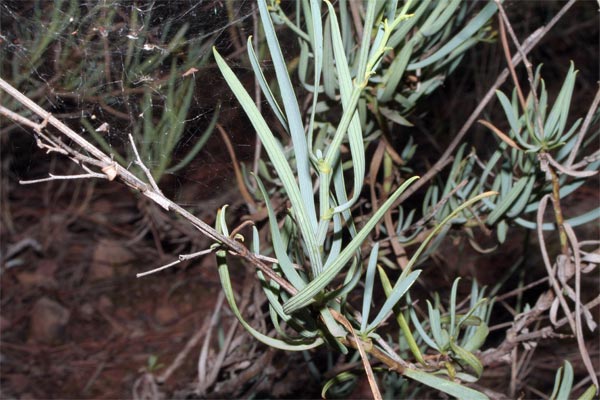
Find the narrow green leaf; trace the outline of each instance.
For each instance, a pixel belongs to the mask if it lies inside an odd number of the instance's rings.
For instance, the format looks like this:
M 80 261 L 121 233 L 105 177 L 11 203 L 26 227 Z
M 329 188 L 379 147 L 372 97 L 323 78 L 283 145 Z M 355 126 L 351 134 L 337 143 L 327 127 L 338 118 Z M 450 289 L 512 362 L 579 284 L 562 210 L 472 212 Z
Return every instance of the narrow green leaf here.
M 342 103 L 344 111 L 340 125 L 345 122 L 344 116 L 347 114 L 351 115 L 347 130 L 350 145 L 353 164 L 354 189 L 354 194 L 350 200 L 346 202 L 338 204 L 334 211 L 337 213 L 349 208 L 357 201 L 360 194 L 359 188 L 363 187 L 366 166 L 365 159 L 365 151 L 363 142 L 362 131 L 358 114 L 355 110 L 356 104 L 353 103 L 353 84 L 349 68 L 335 11 L 329 2 L 326 3 L 329 9 L 331 22 L 330 27 L 332 35 L 332 41 Z M 327 150 L 325 161 L 328 167 L 332 167 L 334 162 L 339 156 L 340 147 L 334 140 Z M 321 190 L 327 190 L 329 193 L 329 180 L 327 176 L 325 180 L 321 182 Z
M 413 3 L 418 4 L 418 8 L 412 12 L 412 18 L 403 21 L 398 27 L 388 41 L 388 45 L 393 48 L 397 48 L 400 43 L 406 40 L 407 34 L 413 30 L 418 21 L 422 20 L 421 18 L 428 9 L 429 11 L 432 0 L 423 0 L 416 2 L 406 2 L 400 14 L 405 14 L 409 12 L 410 7 Z
M 252 36 L 249 36 L 247 42 L 247 51 L 249 60 L 254 73 L 262 92 L 264 95 L 271 109 L 285 130 L 289 133 L 289 128 L 287 120 L 275 98 L 265 77 L 260 66 L 260 63 L 254 51 L 252 40 Z
M 411 306 L 410 311 L 410 317 L 413 324 L 417 330 L 418 333 L 428 346 L 434 349 L 439 352 L 441 349 L 430 336 L 426 333 L 415 312 Z
M 576 72 L 574 69 L 574 65 L 572 61 L 571 64 L 560 92 L 544 125 L 544 134 L 546 140 L 553 138 L 557 133 L 562 134 L 569 112 L 572 93 L 574 88 Z
M 574 373 L 572 366 L 569 361 L 565 361 L 561 379 L 560 380 L 560 386 L 555 400 L 569 400 L 570 395 L 573 383 Z M 560 376 L 557 374 L 557 378 Z
M 295 269 L 288 255 L 282 239 L 280 230 L 276 216 L 272 207 L 266 190 L 260 178 L 257 176 L 255 177 L 259 189 L 262 194 L 266 208 L 267 208 L 270 231 L 271 232 L 272 244 L 279 264 L 286 278 L 296 289 L 301 289 L 307 285 Z
M 483 370 L 483 366 L 479 360 L 475 355 L 461 347 L 456 344 L 454 340 L 450 340 L 450 347 L 454 353 L 455 357 L 460 361 L 467 364 L 475 373 L 478 378 L 482 376 Z
M 375 15 L 376 1 L 369 1 L 367 4 L 367 9 L 364 24 L 364 29 L 358 55 L 357 72 L 357 79 L 361 81 L 367 72 L 366 70 L 367 62 L 369 57 L 369 53 L 371 45 L 371 33 L 374 23 Z M 332 8 L 330 3 L 326 1 L 331 12 Z
M 419 177 L 412 177 L 404 182 L 389 198 L 357 234 L 330 267 L 328 268 L 308 285 L 284 304 L 284 311 L 289 314 L 313 302 L 315 296 L 329 284 L 342 269 L 360 247 L 370 232 L 389 209 L 405 189 Z
M 447 26 L 448 21 L 451 17 L 455 15 L 455 11 L 462 2 L 462 0 L 451 0 L 450 3 L 446 3 L 443 11 L 439 17 L 435 19 L 435 22 L 430 25 L 427 29 L 422 29 L 423 35 L 427 37 L 433 35 L 443 28 Z M 443 1 L 439 3 L 444 3 Z
M 482 321 L 476 328 L 474 333 L 467 341 L 463 347 L 466 351 L 473 352 L 479 350 L 484 343 L 489 333 L 489 329 L 486 323 Z
M 425 36 L 430 36 L 430 31 L 433 31 L 432 28 L 434 24 L 440 15 L 448 5 L 448 0 L 441 1 L 436 1 L 434 10 L 430 10 L 429 14 L 426 20 L 421 24 L 420 28 L 420 32 Z
M 402 51 L 396 56 L 387 70 L 384 78 L 383 91 L 377 96 L 382 103 L 390 101 L 396 93 L 409 61 L 412 54 L 415 41 L 411 40 L 402 47 Z
M 281 350 L 294 351 L 300 351 L 314 348 L 324 343 L 321 338 L 317 338 L 312 342 L 304 344 L 294 344 L 292 345 L 281 340 L 272 338 L 257 331 L 249 324 L 245 321 L 236 303 L 227 262 L 227 250 L 219 250 L 216 254 L 217 257 L 218 271 L 222 287 L 229 305 L 233 313 L 247 331 L 254 337 L 261 342 L 267 345 Z M 216 225 L 217 231 L 229 237 L 229 232 L 225 223 L 225 207 L 217 212 Z
M 535 183 L 535 178 L 534 174 L 527 177 L 527 182 L 524 189 L 512 206 L 508 212 L 506 213 L 507 217 L 512 218 L 517 217 L 515 216 L 520 215 L 527 205 Z
M 343 239 L 342 232 L 342 223 L 341 219 L 340 214 L 334 214 L 332 218 L 333 218 L 333 232 L 330 238 L 331 242 L 331 246 L 329 249 L 327 259 L 325 263 L 323 268 L 326 269 L 333 263 L 340 253 L 341 251 Z
M 312 23 L 310 27 L 311 33 L 313 56 L 314 64 L 313 62 L 314 77 L 313 82 L 314 88 L 314 92 L 310 114 L 308 132 L 313 133 L 315 116 L 317 108 L 318 98 L 318 89 L 319 87 L 323 64 L 323 49 L 324 45 L 323 38 L 323 31 L 321 11 L 321 0 L 310 0 L 311 20 Z M 312 145 L 309 141 L 308 146 L 309 152 Z
M 214 47 L 213 49 L 214 57 L 223 76 L 244 110 L 257 133 L 283 185 L 292 205 L 292 209 L 305 242 L 311 263 L 316 265 L 320 265 L 321 261 L 308 211 L 305 207 L 305 203 L 295 179 L 295 176 L 286 158 L 280 143 L 274 136 L 266 122 L 256 107 L 255 103 L 250 97 L 239 80 Z
M 364 333 L 367 326 L 370 309 L 371 305 L 374 283 L 375 271 L 377 264 L 379 245 L 378 241 L 372 248 L 368 263 L 365 281 L 365 287 L 363 296 L 362 313 L 362 318 L 360 330 L 361 333 Z
M 281 340 L 272 338 L 259 332 L 246 322 L 240 312 L 236 304 L 226 259 L 226 251 L 217 251 L 218 270 L 221 282 L 226 298 L 233 313 L 243 326 L 254 338 L 267 345 L 281 350 L 292 351 L 300 351 L 314 348 L 324 343 L 321 338 L 317 338 L 312 342 L 304 344 L 297 344 L 291 345 Z
M 505 219 L 501 220 L 497 223 L 496 228 L 497 236 L 499 243 L 503 243 L 505 242 L 508 230 L 508 225 Z
M 425 361 L 407 322 L 397 303 L 393 309 L 396 316 L 396 319 L 403 334 L 412 353 L 415 357 L 417 361 L 423 365 L 427 365 Z M 385 271 L 382 267 L 378 266 L 378 271 L 386 297 L 390 297 L 392 291 L 392 287 Z
M 420 270 L 414 271 L 405 278 L 397 282 L 394 286 L 390 295 L 386 300 L 377 315 L 366 329 L 367 332 L 377 328 L 382 321 L 398 302 L 406 292 L 414 283 L 420 274 Z
M 450 324 L 449 328 L 451 337 L 455 337 L 456 331 L 455 332 L 456 326 L 456 308 L 457 292 L 458 286 L 460 279 L 460 277 L 454 280 L 451 291 L 450 302 Z
M 477 400 L 485 400 L 489 399 L 486 395 L 475 390 L 462 385 L 439 377 L 427 372 L 413 369 L 406 369 L 404 372 L 404 376 L 414 380 L 430 387 L 438 390 L 460 399 Z
M 425 67 L 432 64 L 446 56 L 461 44 L 467 40 L 477 32 L 497 11 L 497 6 L 494 2 L 490 2 L 484 7 L 478 15 L 474 18 L 452 39 L 433 54 L 427 58 L 419 62 L 411 64 L 406 68 L 409 70 L 414 70 Z
M 332 100 L 336 98 L 336 86 L 337 80 L 335 74 L 335 66 L 333 52 L 333 45 L 331 45 L 331 16 L 329 15 L 326 20 L 324 30 L 324 40 L 325 44 L 323 54 L 323 85 L 325 94 Z
M 580 400 L 592 400 L 594 399 L 596 394 L 598 391 L 596 386 L 594 385 L 590 385 L 586 391 L 577 399 Z
M 487 224 L 492 225 L 500 218 L 506 213 L 510 206 L 514 204 L 517 199 L 522 193 L 526 186 L 529 181 L 529 177 L 526 176 L 519 179 L 505 196 L 499 200 L 492 212 L 488 215 Z
M 439 310 L 433 307 L 427 299 L 428 310 L 430 329 L 434 339 L 440 351 L 444 351 L 448 343 L 444 338 L 442 331 L 441 319 Z
M 317 229 L 317 223 L 315 206 L 312 188 L 312 181 L 310 175 L 308 151 L 302 118 L 297 100 L 287 69 L 287 65 L 283 57 L 271 18 L 269 14 L 265 0 L 258 0 L 258 6 L 262 25 L 273 63 L 292 139 L 300 190 L 306 211 L 307 222 L 314 233 Z M 315 249 L 309 247 L 309 256 L 315 267 L 321 267 L 321 260 L 316 257 Z
M 550 400 L 555 400 L 561 385 L 561 380 L 563 368 L 561 365 L 557 371 L 555 378 L 552 394 L 550 396 Z
M 379 110 L 383 116 L 392 122 L 402 126 L 412 127 L 414 125 L 404 117 L 397 111 L 389 108 L 383 107 L 379 107 Z M 387 85 L 386 88 L 387 90 Z
M 324 399 L 328 398 L 326 396 L 328 390 L 335 385 L 345 382 L 358 379 L 356 375 L 350 372 L 346 371 L 341 373 L 330 379 L 325 383 L 322 389 L 321 394 L 322 398 Z
M 509 123 L 511 130 L 516 136 L 519 140 L 520 137 L 521 125 L 517 114 L 510 101 L 503 92 L 497 90 L 496 95 L 504 111 L 506 117 Z M 522 145 L 526 144 L 522 139 L 518 141 Z

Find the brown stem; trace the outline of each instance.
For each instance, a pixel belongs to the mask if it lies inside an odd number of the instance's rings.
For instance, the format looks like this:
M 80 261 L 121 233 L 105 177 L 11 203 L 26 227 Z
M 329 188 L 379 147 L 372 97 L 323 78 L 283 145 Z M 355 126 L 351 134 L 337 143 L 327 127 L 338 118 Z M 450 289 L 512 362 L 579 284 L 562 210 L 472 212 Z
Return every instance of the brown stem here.
M 566 258 L 566 262 L 569 263 L 569 248 L 567 236 L 564 225 L 564 218 L 560 202 L 560 186 L 558 177 L 552 166 L 548 165 L 548 170 L 551 176 L 552 184 L 552 197 L 551 197 L 557 226 L 558 226 L 560 244 L 562 253 Z
M 293 296 L 298 292 L 296 288 L 276 273 L 239 242 L 220 233 L 212 227 L 163 195 L 122 166 L 117 163 L 110 157 L 82 137 L 4 80 L 0 77 L 0 88 L 6 92 L 43 119 L 42 124 L 38 124 L 39 131 L 48 124 L 53 126 L 97 160 L 106 168 L 111 167 L 124 183 L 160 205 L 167 210 L 173 211 L 187 220 L 203 234 L 249 262 L 271 279 L 278 283 L 282 288 Z M 83 163 L 78 152 L 71 155 Z

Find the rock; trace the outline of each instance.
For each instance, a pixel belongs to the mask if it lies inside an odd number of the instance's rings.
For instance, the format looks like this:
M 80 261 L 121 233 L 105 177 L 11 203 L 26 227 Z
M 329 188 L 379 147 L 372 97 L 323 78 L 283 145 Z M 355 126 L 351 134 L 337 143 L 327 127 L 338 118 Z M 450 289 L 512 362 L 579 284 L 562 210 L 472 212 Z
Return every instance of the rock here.
M 50 288 L 51 289 L 59 287 L 57 283 L 53 278 L 41 273 L 37 272 L 23 272 L 18 274 L 17 275 L 17 279 L 21 285 L 23 285 L 25 289 L 28 289 L 34 287 Z
M 89 271 L 89 279 L 94 282 L 95 281 L 107 280 L 114 277 L 114 270 L 112 266 L 103 264 L 93 263 Z
M 30 339 L 40 342 L 48 344 L 56 343 L 62 339 L 64 335 L 64 330 L 70 318 L 70 311 L 55 301 L 47 297 L 43 297 L 37 301 L 33 307 L 30 326 Z
M 97 303 L 98 308 L 104 311 L 110 311 L 113 307 L 114 305 L 111 299 L 106 295 L 101 295 Z
M 7 329 L 12 325 L 11 321 L 3 316 L 0 315 L 0 332 L 4 332 Z
M 136 255 L 126 248 L 125 243 L 115 240 L 103 239 L 99 241 L 95 247 L 89 273 L 90 280 L 95 281 L 114 278 L 115 272 L 115 267 L 126 267 L 131 263 L 137 259 Z
M 155 317 L 158 323 L 162 325 L 168 325 L 173 323 L 179 318 L 177 311 L 174 307 L 167 305 L 162 305 L 157 308 L 155 312 Z
M 30 378 L 23 374 L 17 374 L 11 374 L 7 377 L 10 384 L 10 388 L 16 393 L 21 393 L 29 388 L 30 382 Z
M 92 304 L 88 302 L 86 302 L 79 307 L 79 312 L 82 318 L 87 321 L 91 321 L 95 313 L 95 312 L 94 308 Z
M 110 265 L 123 265 L 135 261 L 137 256 L 127 249 L 125 243 L 120 241 L 105 239 L 101 239 L 95 247 L 93 257 L 93 263 L 100 263 Z

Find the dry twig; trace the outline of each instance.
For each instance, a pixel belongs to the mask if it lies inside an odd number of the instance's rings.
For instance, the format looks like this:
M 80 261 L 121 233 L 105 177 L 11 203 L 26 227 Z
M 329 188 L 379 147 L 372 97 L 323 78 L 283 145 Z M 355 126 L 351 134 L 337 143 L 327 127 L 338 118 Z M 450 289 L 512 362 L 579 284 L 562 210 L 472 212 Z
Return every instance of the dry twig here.
M 298 292 L 292 285 L 276 273 L 239 242 L 218 232 L 213 228 L 180 206 L 164 196 L 150 180 L 151 185 L 144 182 L 124 167 L 117 163 L 111 158 L 42 108 L 4 80 L 0 78 L 0 88 L 43 119 L 42 124 L 37 124 L 35 130 L 39 133 L 48 124 L 54 127 L 80 147 L 92 157 L 87 156 L 69 147 L 65 146 L 64 150 L 68 152 L 70 157 L 80 164 L 92 164 L 100 167 L 108 179 L 117 177 L 128 186 L 134 189 L 158 204 L 166 210 L 175 212 L 187 220 L 203 234 L 226 248 L 231 252 L 245 259 L 271 279 L 275 281 L 290 294 L 294 295 Z M 89 163 L 90 158 L 95 162 Z M 31 122 L 31 126 L 36 124 Z

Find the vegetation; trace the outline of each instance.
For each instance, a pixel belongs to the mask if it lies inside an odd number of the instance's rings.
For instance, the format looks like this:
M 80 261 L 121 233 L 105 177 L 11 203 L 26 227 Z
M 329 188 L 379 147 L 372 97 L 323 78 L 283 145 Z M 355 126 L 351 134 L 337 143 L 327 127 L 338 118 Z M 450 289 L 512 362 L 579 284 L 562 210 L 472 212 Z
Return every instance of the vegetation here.
M 365 373 L 374 398 L 415 398 L 446 395 L 470 399 L 502 396 L 486 384 L 486 371 L 509 359 L 517 375 L 518 350 L 528 353 L 540 339 L 566 334 L 576 338 L 579 361 L 588 373 L 577 390 L 582 400 L 597 396 L 598 378 L 590 344 L 598 332 L 592 309 L 598 305 L 598 291 L 582 296 L 582 279 L 597 280 L 599 238 L 582 237 L 574 228 L 599 223 L 600 207 L 567 217 L 564 203 L 597 177 L 600 89 L 583 115 L 574 115 L 572 100 L 578 76 L 573 62 L 562 80 L 543 80 L 544 69 L 531 58 L 531 51 L 560 18 L 561 13 L 525 40 L 517 38 L 502 2 L 428 1 L 340 1 L 300 0 L 289 2 L 258 0 L 255 12 L 262 29 L 247 37 L 243 61 L 253 72 L 260 94 L 246 88 L 213 34 L 191 40 L 185 24 L 174 33 L 172 20 L 160 31 L 152 32 L 154 13 L 139 15 L 133 6 L 125 24 L 133 37 L 99 33 L 96 26 L 116 25 L 125 17 L 101 5 L 90 6 L 84 14 L 76 1 L 57 3 L 48 25 L 52 35 L 30 37 L 28 28 L 15 34 L 29 41 L 29 61 L 39 69 L 53 40 L 61 42 L 54 59 L 73 65 L 69 73 L 54 81 L 55 92 L 70 93 L 84 102 L 95 100 L 133 133 L 117 150 L 94 127 L 92 115 L 80 119 L 95 147 L 43 113 L 18 107 L 24 101 L 15 96 L 1 106 L 32 120 L 37 113 L 44 122 L 30 122 L 42 141 L 86 165 L 90 177 L 119 178 L 167 210 L 178 212 L 215 243 L 200 255 L 215 253 L 221 285 L 228 304 L 243 327 L 259 342 L 282 351 L 301 352 L 311 374 L 321 383 L 323 398 L 348 396 Z M 249 207 L 265 211 L 264 225 L 257 219 L 244 238 L 243 225 L 231 230 L 226 205 L 218 210 L 214 230 L 165 197 L 156 184 L 166 174 L 181 170 L 198 155 L 216 125 L 220 104 L 188 153 L 174 160 L 174 154 L 191 129 L 186 122 L 199 66 L 213 61 L 256 132 L 259 157 L 236 176 Z M 445 128 L 434 139 L 444 150 L 433 154 L 420 127 L 431 116 L 420 107 L 440 91 L 447 77 L 458 72 L 469 51 L 496 41 L 502 45 L 507 66 L 458 133 Z M 446 289 L 424 295 L 419 285 L 427 289 L 427 270 L 433 268 L 436 254 L 451 242 L 467 243 L 476 253 L 503 256 L 512 234 L 524 236 L 519 260 L 499 276 L 495 285 L 487 287 L 463 270 Z M 260 283 L 266 302 L 265 315 L 245 316 L 236 298 L 231 264 L 242 258 Z M 98 37 L 98 44 L 122 47 L 123 60 L 115 64 L 101 50 L 83 58 L 73 31 Z M 571 399 L 574 379 L 573 366 L 566 360 L 557 373 L 551 399 Z M 491 112 L 478 121 L 486 130 L 485 147 L 468 143 L 466 134 L 492 100 L 503 118 L 490 118 Z M 36 80 L 22 71 L 17 56 L 10 66 L 12 85 L 35 100 Z M 499 308 L 514 295 L 518 297 L 503 337 L 488 340 Z M 531 287 L 525 277 L 526 257 L 539 252 L 546 276 Z M 86 162 L 82 153 L 43 131 L 48 122 L 94 157 L 96 164 Z M 531 301 L 523 301 L 523 292 L 535 287 L 539 294 Z M 106 68 L 88 76 L 81 72 L 103 62 Z M 115 110 L 113 103 L 125 93 L 125 111 Z M 126 169 L 133 162 L 138 166 L 135 176 Z M 98 90 L 105 84 L 121 92 Z M 510 77 L 511 89 L 499 88 Z M 34 9 L 35 18 L 42 19 L 39 7 Z M 507 394 L 515 397 L 514 381 Z M 3 61 L 2 77 L 8 73 Z

